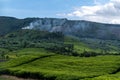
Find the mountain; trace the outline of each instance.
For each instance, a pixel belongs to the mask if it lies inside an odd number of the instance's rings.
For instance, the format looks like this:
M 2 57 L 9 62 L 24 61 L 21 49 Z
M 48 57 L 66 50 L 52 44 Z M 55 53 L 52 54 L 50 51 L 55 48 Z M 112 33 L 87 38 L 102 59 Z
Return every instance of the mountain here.
M 69 20 L 65 18 L 61 19 L 57 18 L 31 18 L 19 19 L 11 17 L 5 17 L 1 16 L 0 19 L 0 35 L 3 35 L 7 33 L 12 32 L 16 30 L 23 29 L 31 29 L 44 31 L 55 32 L 59 32 L 57 31 L 64 33 L 66 35 L 68 35 L 80 38 L 93 38 L 102 39 L 106 40 L 105 39 L 109 40 L 110 38 L 110 40 L 114 39 L 116 40 L 120 40 L 120 25 L 116 24 L 106 24 L 94 22 L 87 21 L 81 20 Z
M 11 17 L 0 17 L 0 71 L 0 80 L 9 80 L 10 78 L 19 79 L 29 79 L 34 80 L 32 79 L 45 80 L 102 80 L 108 80 L 106 79 L 113 80 L 120 80 L 119 78 L 120 74 L 120 39 L 119 34 L 120 36 L 119 28 L 120 30 L 120 25 L 106 24 L 80 20 L 79 21 L 63 19 L 51 18 L 31 18 L 19 19 Z M 6 79 L 6 75 L 8 76 Z M 4 77 L 5 74 L 5 79 Z
M 20 29 L 25 26 L 30 25 L 28 24 L 36 19 L 33 18 L 19 19 L 12 17 L 10 17 L 0 16 L 0 36 L 4 35 L 8 33 L 13 32 Z
M 93 22 L 80 20 L 71 20 L 63 19 L 47 18 L 41 18 L 31 23 L 30 24 L 29 26 L 22 28 L 25 29 L 36 29 L 43 30 L 51 32 L 55 32 L 58 31 L 62 32 L 67 35 L 70 35 L 75 36 L 81 38 L 81 37 L 86 38 L 92 38 L 107 39 L 119 39 L 120 41 L 120 25 L 110 24 L 106 24 Z

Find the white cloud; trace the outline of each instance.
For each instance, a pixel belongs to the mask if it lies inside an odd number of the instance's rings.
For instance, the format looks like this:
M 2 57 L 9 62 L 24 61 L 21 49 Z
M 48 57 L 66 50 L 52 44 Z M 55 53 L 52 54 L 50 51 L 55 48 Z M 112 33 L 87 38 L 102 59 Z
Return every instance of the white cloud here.
M 103 4 L 101 4 L 98 2 L 96 1 L 98 0 L 94 0 L 94 4 L 96 5 L 92 6 L 83 6 L 75 8 L 72 12 L 69 13 L 59 14 L 59 16 L 67 17 L 66 16 L 69 18 L 74 19 L 80 19 L 92 21 L 98 22 L 109 23 L 120 24 L 120 0 L 111 0 L 107 3 Z

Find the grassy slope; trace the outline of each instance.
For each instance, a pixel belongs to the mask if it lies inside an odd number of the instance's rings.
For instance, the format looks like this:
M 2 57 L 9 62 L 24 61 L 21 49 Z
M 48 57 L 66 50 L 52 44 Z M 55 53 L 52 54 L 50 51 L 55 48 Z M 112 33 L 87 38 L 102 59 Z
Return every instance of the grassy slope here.
M 12 68 L 8 68 L 8 70 L 12 71 L 13 73 L 15 72 L 16 74 L 23 75 L 23 73 L 28 72 L 32 74 L 34 74 L 38 73 L 44 77 L 46 78 L 46 77 L 48 78 L 55 77 L 60 80 L 63 79 L 67 80 L 68 79 L 79 79 L 89 77 L 91 77 L 103 75 L 110 73 L 111 73 L 116 70 L 119 66 L 118 67 L 118 63 L 116 63 L 116 57 L 111 56 L 111 58 L 113 58 L 115 59 L 110 60 L 109 61 L 110 57 L 106 56 L 105 57 L 89 58 L 80 58 L 82 59 L 78 58 L 65 56 L 51 56 L 53 57 L 48 57 L 36 60 L 27 64 L 22 65 L 17 67 Z M 108 66 L 109 64 L 109 68 Z
M 55 54 L 50 52 L 49 52 L 41 48 L 24 48 L 26 49 L 21 49 L 16 51 L 10 52 L 7 54 L 9 57 L 14 59 L 15 58 L 22 56 L 31 56 L 29 55 L 34 56 L 44 55 L 46 53 L 51 54 Z
M 98 39 L 84 38 L 79 39 L 81 40 L 81 42 L 85 43 L 85 44 L 89 46 L 87 47 L 90 47 L 95 50 L 98 49 L 99 49 L 100 53 L 101 52 L 105 51 L 105 54 L 107 52 L 112 54 L 117 53 L 119 53 L 120 51 L 119 46 L 120 48 L 119 43 L 119 41 L 115 40 L 104 40 Z
M 90 39 L 88 38 L 84 40 L 85 39 L 78 39 L 75 37 L 66 36 L 64 39 L 65 39 L 65 43 L 75 44 L 74 45 L 75 52 L 76 51 L 79 53 L 84 53 L 82 52 L 86 51 L 90 52 L 88 51 L 93 52 L 94 52 L 102 54 L 107 54 L 105 53 L 112 54 L 116 54 L 120 53 L 120 48 L 119 50 L 120 45 L 119 47 L 119 41 L 112 40 L 114 41 L 110 40 L 106 40 L 94 39 Z
M 120 80 L 120 72 L 116 74 L 106 75 L 101 76 L 93 78 L 87 78 L 83 80 Z
M 41 32 L 42 31 L 28 30 L 21 30 L 19 31 L 7 34 L 4 39 L 1 39 L 0 44 L 1 44 L 0 47 L 7 48 L 11 50 L 19 49 L 25 47 L 29 47 L 34 46 L 39 47 L 43 46 L 41 47 L 51 46 L 50 42 L 51 43 L 56 43 L 54 42 L 60 43 L 64 42 L 62 41 L 64 40 L 65 43 L 74 44 L 75 51 L 79 53 L 83 53 L 84 51 L 88 51 L 100 53 L 104 51 L 104 53 L 108 52 L 110 53 L 111 51 L 111 54 L 114 53 L 120 52 L 119 50 L 119 46 L 118 46 L 119 41 L 109 41 L 111 40 L 105 41 L 107 40 L 92 39 L 86 38 L 88 39 L 77 39 L 77 38 L 72 36 L 71 38 L 71 36 L 67 37 L 69 36 L 64 36 L 64 39 L 63 39 L 63 35 L 59 33 L 58 35 L 58 33 L 54 34 L 56 33 L 51 33 L 43 31 Z M 21 41 L 22 39 L 22 43 Z M 5 43 L 7 44 L 4 44 Z M 106 50 L 108 51 L 105 51 Z
M 84 53 L 82 52 L 87 51 L 98 52 L 98 53 L 102 51 L 99 49 L 94 49 L 90 47 L 85 43 L 84 43 L 77 39 L 75 39 L 71 37 L 66 36 L 64 39 L 65 39 L 65 43 L 69 43 L 72 44 L 70 43 L 74 44 L 74 48 L 76 52 L 77 51 L 79 53 Z
M 92 77 L 96 77 L 95 79 L 93 78 L 91 79 L 95 80 L 98 80 L 96 78 L 100 80 L 105 80 L 104 77 L 108 80 L 107 77 L 108 75 L 112 79 L 113 76 L 114 78 L 120 74 L 115 74 L 115 76 L 114 75 L 110 75 L 108 74 L 113 72 L 120 67 L 119 63 L 120 65 L 119 59 L 120 61 L 120 56 L 100 56 L 87 58 L 81 57 L 76 57 L 68 56 L 58 55 L 51 53 L 49 53 L 42 49 L 29 48 L 25 48 L 27 49 L 20 50 L 16 52 L 13 52 L 14 55 L 12 55 L 16 59 L 13 59 L 5 63 L 1 64 L 0 63 L 0 68 L 5 70 L 11 73 L 8 73 L 17 76 L 26 77 L 28 76 L 34 78 L 40 78 L 55 79 L 55 78 L 59 80 L 69 80 L 82 79 Z M 11 55 L 12 53 L 10 53 L 7 55 Z M 18 55 L 16 57 L 16 54 L 20 54 Z M 104 79 L 99 79 L 101 77 Z M 92 78 L 87 79 L 89 80 Z M 103 76 L 104 74 L 105 76 Z M 27 76 L 24 76 L 25 75 Z

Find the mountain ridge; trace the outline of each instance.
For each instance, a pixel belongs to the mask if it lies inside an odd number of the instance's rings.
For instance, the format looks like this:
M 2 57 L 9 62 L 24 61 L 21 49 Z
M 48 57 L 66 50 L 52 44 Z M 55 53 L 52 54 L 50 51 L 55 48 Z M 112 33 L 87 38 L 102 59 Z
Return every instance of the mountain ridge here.
M 29 24 L 31 25 L 28 26 L 23 28 L 26 29 L 34 29 L 39 30 L 52 32 L 56 32 L 56 31 L 64 33 L 66 35 L 70 35 L 75 36 L 80 38 L 82 37 L 87 38 L 85 37 L 93 38 L 108 39 L 115 39 L 119 40 L 120 38 L 120 25 L 116 24 L 118 25 L 112 24 L 104 24 L 100 23 L 92 22 L 81 20 L 74 21 L 74 20 L 61 19 L 45 18 L 41 18 L 37 20 Z
M 120 40 L 120 25 L 118 24 L 110 24 L 94 22 L 82 20 L 69 20 L 65 18 L 28 18 L 20 19 L 12 17 L 7 17 L 1 16 L 0 19 L 0 35 L 2 35 L 6 34 L 10 32 L 13 32 L 17 30 L 24 29 L 31 29 L 44 31 L 55 32 L 61 32 L 65 34 L 66 35 L 71 35 L 79 38 L 83 37 L 81 38 L 92 38 L 105 39 L 109 39 Z

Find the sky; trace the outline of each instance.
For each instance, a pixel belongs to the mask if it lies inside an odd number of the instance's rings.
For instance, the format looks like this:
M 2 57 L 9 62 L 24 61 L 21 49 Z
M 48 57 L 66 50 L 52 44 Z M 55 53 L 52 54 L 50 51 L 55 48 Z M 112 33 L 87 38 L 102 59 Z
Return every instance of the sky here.
M 53 18 L 66 18 L 74 20 L 85 20 L 97 22 L 107 23 L 120 24 L 120 0 L 0 0 L 0 16 L 8 16 L 20 18 L 33 17 L 38 17 L 42 18 L 46 17 Z

